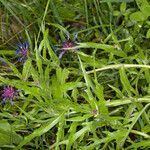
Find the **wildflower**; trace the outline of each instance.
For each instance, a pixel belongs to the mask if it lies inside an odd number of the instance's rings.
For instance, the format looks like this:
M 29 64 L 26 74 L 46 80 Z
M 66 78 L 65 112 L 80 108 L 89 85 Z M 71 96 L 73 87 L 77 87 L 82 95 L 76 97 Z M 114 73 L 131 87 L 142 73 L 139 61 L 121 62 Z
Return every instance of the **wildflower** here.
M 28 57 L 29 49 L 29 43 L 27 42 L 23 42 L 25 43 L 20 43 L 18 47 L 20 48 L 16 50 L 16 52 L 19 56 L 18 57 L 19 61 L 22 62 L 26 61 L 27 57 Z
M 69 39 L 67 40 L 63 43 L 61 51 L 62 51 L 59 55 L 59 59 L 63 58 L 62 57 L 69 49 L 70 47 L 70 49 L 75 46 L 75 43 Z
M 17 91 L 15 90 L 16 89 L 11 86 L 5 86 L 2 91 L 1 95 L 2 99 L 2 103 L 5 104 L 7 100 L 11 100 L 10 101 L 12 105 L 12 100 L 15 98 Z

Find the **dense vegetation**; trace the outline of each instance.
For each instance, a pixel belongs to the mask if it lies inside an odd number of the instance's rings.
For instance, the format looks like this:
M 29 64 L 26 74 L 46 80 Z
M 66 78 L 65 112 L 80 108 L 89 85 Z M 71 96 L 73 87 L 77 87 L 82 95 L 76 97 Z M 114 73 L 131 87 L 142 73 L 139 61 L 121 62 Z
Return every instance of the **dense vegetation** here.
M 67 150 L 73 149 L 80 150 L 115 150 L 150 149 L 150 62 L 150 2 L 147 0 L 31 0 L 0 0 L 0 98 L 1 102 L 0 107 L 0 146 L 2 150 L 15 149 L 39 149 L 48 150 L 46 149 Z

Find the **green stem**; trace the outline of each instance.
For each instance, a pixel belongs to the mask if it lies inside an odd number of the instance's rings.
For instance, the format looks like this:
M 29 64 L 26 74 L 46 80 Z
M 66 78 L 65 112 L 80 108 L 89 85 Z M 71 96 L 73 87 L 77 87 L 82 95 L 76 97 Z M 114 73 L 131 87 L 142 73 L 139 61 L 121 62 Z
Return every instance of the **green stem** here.
M 88 74 L 101 71 L 112 69 L 118 69 L 122 67 L 127 68 L 146 68 L 150 69 L 150 65 L 146 65 L 132 64 L 119 64 L 115 65 L 109 65 L 104 67 L 89 71 L 85 72 Z

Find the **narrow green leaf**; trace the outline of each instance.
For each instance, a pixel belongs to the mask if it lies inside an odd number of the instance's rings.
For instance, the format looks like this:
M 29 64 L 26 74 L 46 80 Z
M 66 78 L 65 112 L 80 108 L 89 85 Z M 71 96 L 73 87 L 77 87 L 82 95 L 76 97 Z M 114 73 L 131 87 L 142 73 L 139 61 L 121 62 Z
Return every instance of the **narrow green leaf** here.
M 40 50 L 36 47 L 38 46 L 35 47 L 36 53 L 36 62 L 38 69 L 39 75 L 40 73 L 40 78 L 43 79 L 43 72 L 42 59 L 40 54 Z
M 70 127 L 69 131 L 69 135 L 67 144 L 66 145 L 66 150 L 70 150 L 71 148 L 71 147 L 76 140 L 74 138 L 74 134 L 76 133 L 76 129 L 78 125 L 78 122 L 73 122 Z
M 80 122 L 85 120 L 86 119 L 90 118 L 92 115 L 93 114 L 88 114 L 84 115 L 81 117 L 82 116 L 72 117 L 68 119 L 65 120 L 67 121 Z
M 133 127 L 140 117 L 150 105 L 150 103 L 148 104 L 139 112 L 135 115 L 132 122 L 129 127 L 128 132 L 126 132 L 122 140 L 120 140 L 120 147 L 121 149 L 124 145 L 125 141 L 127 138 Z
M 9 66 L 14 73 L 18 78 L 22 79 L 22 75 L 21 74 L 15 65 L 10 62 L 6 59 L 3 60 L 9 65 Z
M 127 8 L 126 4 L 128 3 L 124 2 L 120 5 L 120 10 L 123 14 L 126 10 L 126 6 Z
M 20 135 L 16 134 L 16 133 L 8 122 L 4 120 L 0 120 L 0 146 L 11 145 L 15 144 L 19 144 L 20 141 L 21 143 L 22 137 Z
M 0 55 L 15 55 L 15 51 L 11 50 L 0 50 Z
M 49 42 L 48 37 L 48 32 L 49 34 L 48 30 L 48 28 L 44 33 L 44 38 L 45 50 L 47 47 L 48 51 L 48 52 L 52 60 L 58 62 L 58 58 L 52 49 Z
M 147 16 L 143 15 L 145 14 L 140 11 L 136 11 L 138 12 L 133 13 L 130 15 L 130 19 L 136 21 L 143 21 L 147 19 Z
M 79 54 L 78 56 L 80 64 L 83 74 L 85 82 L 86 82 L 87 90 L 86 89 L 88 96 L 89 100 L 88 100 L 90 103 L 93 109 L 95 108 L 95 100 L 91 91 L 91 87 L 94 91 L 95 88 L 90 79 L 86 72 L 82 62 L 81 61 L 80 56 L 79 58 Z
M 137 94 L 135 90 L 131 85 L 129 81 L 125 72 L 125 69 L 122 67 L 119 71 L 120 75 L 120 79 L 123 86 L 125 90 L 128 94 L 130 97 L 132 94 L 133 93 L 136 95 Z
M 117 88 L 111 85 L 108 86 L 110 87 L 117 93 L 120 98 L 123 98 L 124 96 L 121 91 Z
M 126 55 L 122 50 L 118 50 L 113 47 L 115 46 L 104 44 L 95 43 L 91 42 L 86 42 L 88 43 L 77 43 L 80 45 L 75 47 L 78 48 L 92 48 L 101 49 L 105 51 L 113 54 L 117 56 L 124 57 L 126 57 Z
M 55 27 L 59 29 L 65 33 L 67 35 L 69 35 L 69 32 L 62 26 L 58 24 L 54 23 L 49 23 L 47 24 Z
M 127 150 L 136 149 L 134 150 L 140 149 L 141 149 L 141 148 L 146 150 L 147 148 L 147 150 L 150 149 L 150 143 L 149 145 L 150 141 L 149 139 L 147 140 L 143 140 L 139 142 L 135 143 L 134 142 L 131 146 L 127 147 Z
M 56 143 L 58 143 L 64 139 L 64 135 L 65 133 L 64 129 L 65 125 L 65 116 L 62 116 L 60 122 L 59 120 L 58 130 L 56 135 L 57 135 L 56 139 Z M 55 146 L 57 147 L 54 149 L 59 150 L 59 146 Z
M 58 124 L 58 123 L 61 119 L 61 118 L 64 114 L 65 113 L 62 114 L 56 118 L 52 119 L 49 119 L 51 120 L 47 123 L 43 125 L 39 128 L 35 130 L 34 131 L 34 132 L 24 138 L 23 142 L 22 140 L 21 143 L 14 149 L 17 150 L 22 148 L 20 147 L 22 147 L 36 137 L 40 136 L 45 133 L 47 132 L 53 127 L 57 124 Z
M 102 61 L 100 63 L 98 60 L 94 60 L 94 57 L 92 56 L 90 56 L 82 52 L 78 51 L 78 53 L 80 56 L 81 60 L 82 60 L 87 64 L 91 66 L 96 67 L 98 68 L 103 66 Z
M 98 105 L 100 114 L 108 115 L 108 108 L 106 106 L 106 102 L 104 98 L 103 90 L 104 90 L 102 86 L 98 83 L 96 81 L 96 86 L 95 93 L 99 100 L 98 101 Z
M 150 38 L 150 29 L 148 29 L 146 36 L 146 38 Z
M 27 80 L 30 75 L 30 71 L 31 65 L 32 62 L 30 58 L 28 59 L 27 59 L 23 66 L 22 77 L 24 80 Z

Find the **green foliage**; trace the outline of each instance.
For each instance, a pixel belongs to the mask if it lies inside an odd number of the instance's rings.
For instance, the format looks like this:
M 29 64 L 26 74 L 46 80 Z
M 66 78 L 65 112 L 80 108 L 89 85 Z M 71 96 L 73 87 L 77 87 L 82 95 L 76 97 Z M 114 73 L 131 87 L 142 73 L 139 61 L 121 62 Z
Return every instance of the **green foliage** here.
M 49 0 L 45 1 L 39 0 L 35 1 L 23 0 L 0 0 L 0 82 L 0 95 L 2 94 L 4 85 L 12 86 L 18 91 L 12 105 L 7 100 L 5 105 L 0 104 L 0 147 L 3 149 L 52 149 L 60 150 L 81 149 L 95 150 L 94 149 L 118 150 L 123 149 L 127 150 L 134 149 L 150 149 L 150 105 L 150 51 L 149 53 L 150 24 L 149 20 L 150 4 L 148 0 L 92 0 L 77 1 L 69 0 Z M 16 57 L 16 46 L 22 34 L 22 40 L 26 38 L 30 45 L 30 49 L 28 59 L 24 62 L 19 62 Z M 62 50 L 63 44 L 69 40 L 76 45 L 65 50 L 65 53 L 60 60 L 58 56 Z
M 13 144 L 19 144 L 21 142 L 22 138 L 19 134 L 16 133 L 14 128 L 12 128 L 10 124 L 5 120 L 1 120 L 0 123 L 0 146 L 3 147 L 5 145 L 7 145 L 11 147 L 12 146 L 13 148 Z

